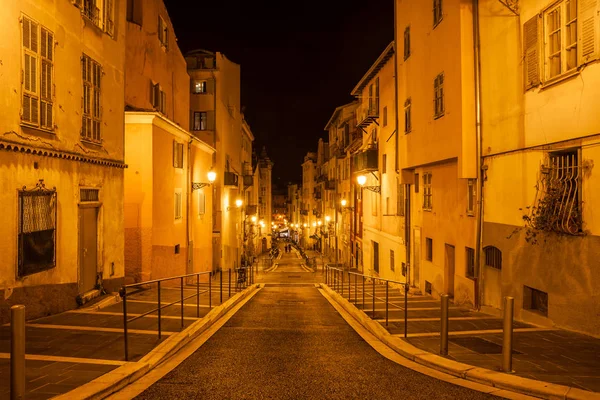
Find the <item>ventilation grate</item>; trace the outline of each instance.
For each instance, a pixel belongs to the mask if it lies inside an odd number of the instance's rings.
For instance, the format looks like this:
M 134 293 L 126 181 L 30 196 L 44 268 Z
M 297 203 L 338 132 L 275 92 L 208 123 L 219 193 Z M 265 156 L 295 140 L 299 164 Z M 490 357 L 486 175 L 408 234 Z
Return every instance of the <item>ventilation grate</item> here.
M 80 201 L 83 202 L 95 202 L 99 201 L 99 189 L 80 189 Z

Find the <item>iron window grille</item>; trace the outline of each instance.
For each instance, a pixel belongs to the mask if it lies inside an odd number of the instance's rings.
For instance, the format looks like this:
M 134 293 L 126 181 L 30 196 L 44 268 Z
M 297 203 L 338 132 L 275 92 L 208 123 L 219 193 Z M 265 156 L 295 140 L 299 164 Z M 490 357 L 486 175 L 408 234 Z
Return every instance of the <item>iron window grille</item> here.
M 102 72 L 100 64 L 95 61 L 85 54 L 82 57 L 83 102 L 82 128 L 81 133 L 82 139 L 98 143 L 101 142 L 101 133 L 100 129 L 101 123 L 101 78 Z
M 19 278 L 50 269 L 56 266 L 56 231 L 57 209 L 56 204 L 57 198 L 56 189 L 46 189 L 44 182 L 40 180 L 33 189 L 22 188 L 18 193 L 19 219 L 18 224 L 18 267 L 17 274 Z
M 437 75 L 434 81 L 434 118 L 439 118 L 443 116 L 445 112 L 444 86 L 444 73 L 439 73 L 441 74 Z
M 80 191 L 80 202 L 98 202 L 99 200 L 99 189 L 89 188 L 81 188 Z
M 488 246 L 484 248 L 485 262 L 486 266 L 501 270 L 502 268 L 502 252 L 497 248 L 493 246 Z

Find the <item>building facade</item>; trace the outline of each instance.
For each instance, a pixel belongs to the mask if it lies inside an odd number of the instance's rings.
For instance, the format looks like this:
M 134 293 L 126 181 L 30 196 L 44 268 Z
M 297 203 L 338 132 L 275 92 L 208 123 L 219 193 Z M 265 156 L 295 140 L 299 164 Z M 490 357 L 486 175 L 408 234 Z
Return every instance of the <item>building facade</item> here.
M 1 101 L 3 108 L 0 138 L 0 203 L 4 210 L 0 219 L 0 249 L 3 255 L 0 265 L 0 283 L 5 301 L 0 308 L 0 322 L 8 322 L 10 305 L 25 304 L 28 319 L 72 309 L 104 290 L 116 291 L 123 282 L 124 270 L 123 225 L 123 181 L 124 169 L 123 106 L 125 47 L 125 3 L 106 0 L 97 2 L 100 14 L 93 14 L 79 2 L 53 2 L 42 7 L 35 1 L 6 2 L 0 15 L 0 30 L 3 38 L 0 48 L 2 59 L 0 82 L 4 94 Z

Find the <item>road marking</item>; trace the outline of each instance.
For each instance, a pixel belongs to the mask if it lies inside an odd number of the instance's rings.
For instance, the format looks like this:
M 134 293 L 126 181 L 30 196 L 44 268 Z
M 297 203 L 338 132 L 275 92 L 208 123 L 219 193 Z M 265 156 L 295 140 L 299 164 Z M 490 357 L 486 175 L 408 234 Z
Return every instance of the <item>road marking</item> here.
M 490 319 L 494 320 L 499 318 L 490 316 L 491 317 L 449 317 L 448 319 L 453 321 L 472 320 L 490 320 Z M 432 318 L 426 317 L 428 318 L 409 318 L 406 320 L 410 322 L 412 321 L 417 322 L 436 321 L 440 321 L 441 317 L 430 317 Z M 400 319 L 388 319 L 388 322 L 404 322 L 404 318 Z M 375 321 L 380 322 L 385 322 L 385 319 L 375 319 Z
M 44 355 L 26 354 L 25 357 L 26 360 L 43 361 L 64 362 L 84 364 L 111 365 L 120 366 L 128 363 L 124 361 L 110 360 L 101 359 L 83 358 L 72 357 L 54 356 Z M 10 359 L 10 353 L 0 353 L 0 359 Z
M 491 329 L 489 330 L 481 330 L 459 331 L 454 331 L 448 332 L 448 336 L 458 336 L 473 335 L 492 334 L 503 333 L 503 329 Z M 515 328 L 512 333 L 519 332 L 537 332 L 550 331 L 554 331 L 557 329 L 547 328 Z M 439 337 L 441 333 L 437 332 L 430 332 L 428 333 L 410 333 L 406 336 L 411 337 Z M 404 337 L 404 334 L 392 334 L 392 336 L 400 337 Z
M 123 333 L 123 328 L 109 328 L 97 327 L 61 325 L 43 324 L 26 324 L 27 327 L 40 328 L 47 329 L 70 330 L 91 331 L 100 332 Z M 141 334 L 158 335 L 158 331 L 148 330 L 128 329 L 128 333 Z M 174 334 L 178 332 L 161 331 L 161 334 L 168 336 Z
M 101 311 L 91 312 L 80 310 L 72 310 L 65 312 L 67 313 L 86 314 L 90 314 L 109 315 L 122 317 L 124 313 L 114 312 L 103 312 Z M 180 320 L 182 316 L 161 315 L 161 319 L 169 319 Z M 129 313 L 128 311 L 127 315 L 133 317 L 140 316 L 143 314 Z M 149 314 L 144 316 L 145 317 L 154 318 L 158 318 L 158 315 Z M 185 320 L 196 320 L 201 318 L 193 317 L 184 317 Z
M 157 301 L 137 300 L 129 299 L 128 298 L 127 303 L 137 303 L 152 304 L 157 305 Z M 184 303 L 185 308 L 186 307 L 197 307 L 197 305 L 196 304 Z M 209 306 L 207 305 L 202 305 L 201 303 L 200 308 L 209 308 Z M 181 305 L 180 303 L 177 303 L 170 305 L 180 307 Z M 161 302 L 161 305 L 165 305 L 169 304 L 169 302 Z M 215 291 L 216 294 L 219 291 Z
M 440 307 L 420 307 L 422 308 L 416 307 L 410 307 L 409 306 L 408 311 L 425 311 L 440 310 Z M 393 309 L 388 309 L 388 311 L 402 311 L 405 309 L 399 306 L 397 306 Z M 360 309 L 365 313 L 374 311 L 371 309 Z M 449 307 L 450 310 L 461 310 L 460 308 L 450 306 L 452 307 Z M 375 308 L 375 311 L 385 311 L 385 308 Z M 353 301 L 352 304 L 356 304 Z M 371 302 L 367 302 L 368 305 Z M 389 305 L 392 306 L 392 303 Z

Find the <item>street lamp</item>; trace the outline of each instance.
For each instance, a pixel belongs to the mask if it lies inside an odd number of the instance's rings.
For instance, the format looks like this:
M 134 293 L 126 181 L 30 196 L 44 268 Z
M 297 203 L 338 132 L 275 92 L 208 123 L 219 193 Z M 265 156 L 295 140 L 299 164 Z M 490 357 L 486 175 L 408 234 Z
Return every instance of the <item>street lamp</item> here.
M 360 175 L 358 176 L 357 177 L 357 182 L 360 186 L 360 187 L 374 192 L 379 193 L 381 192 L 381 188 L 379 185 L 373 186 L 364 186 L 368 178 L 364 175 Z M 378 178 L 374 175 L 376 179 Z
M 207 176 L 208 182 L 193 182 L 192 185 L 192 191 L 200 189 L 206 186 L 208 186 L 215 182 L 216 178 L 216 172 L 215 172 L 211 169 L 207 174 Z

